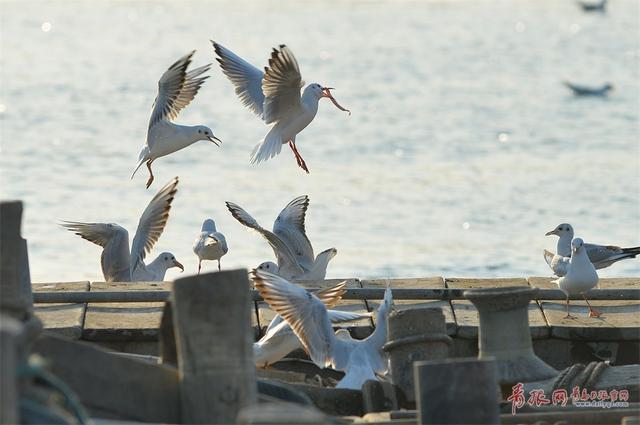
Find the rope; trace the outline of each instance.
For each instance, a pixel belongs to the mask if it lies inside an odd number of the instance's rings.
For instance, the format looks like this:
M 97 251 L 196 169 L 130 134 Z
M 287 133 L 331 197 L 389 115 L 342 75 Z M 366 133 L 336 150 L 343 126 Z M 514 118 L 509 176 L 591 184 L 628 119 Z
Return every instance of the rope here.
M 72 390 L 61 380 L 54 375 L 43 368 L 42 361 L 37 358 L 32 356 L 26 364 L 20 365 L 17 369 L 16 374 L 19 379 L 36 379 L 40 380 L 57 392 L 62 395 L 67 405 L 77 420 L 79 424 L 88 424 L 90 421 L 86 412 Z M 29 405 L 28 401 L 26 404 Z
M 576 386 L 583 388 L 594 388 L 597 381 L 605 370 L 610 366 L 604 362 L 591 362 L 587 365 L 579 364 L 575 364 L 565 369 L 555 378 L 552 386 L 553 390 L 560 389 L 570 390 Z
M 449 336 L 442 333 L 424 333 L 422 334 L 409 336 L 389 341 L 383 345 L 382 349 L 385 351 L 389 351 L 394 349 L 400 346 L 425 342 L 441 342 L 451 346 L 453 341 Z

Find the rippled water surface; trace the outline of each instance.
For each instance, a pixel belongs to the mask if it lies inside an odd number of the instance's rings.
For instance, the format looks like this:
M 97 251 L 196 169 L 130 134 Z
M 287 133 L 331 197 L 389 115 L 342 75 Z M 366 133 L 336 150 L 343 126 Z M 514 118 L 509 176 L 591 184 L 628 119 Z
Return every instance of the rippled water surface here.
M 29 241 L 32 281 L 100 279 L 99 248 L 58 227 L 57 220 L 112 221 L 127 227 L 132 236 L 140 214 L 157 189 L 176 174 L 181 180 L 168 225 L 153 253 L 169 249 L 193 272 L 198 264 L 190 248 L 204 218 L 213 217 L 228 240 L 231 252 L 222 260 L 223 268 L 253 266 L 274 256 L 267 243 L 234 220 L 223 205 L 227 199 L 241 205 L 267 227 L 288 201 L 303 193 L 311 197 L 306 229 L 317 252 L 333 246 L 340 251 L 329 267 L 328 277 L 517 276 L 550 274 L 541 256 L 542 248 L 555 249 L 555 238 L 543 234 L 565 220 L 587 241 L 640 246 L 639 48 L 638 1 L 612 0 L 607 14 L 584 14 L 572 0 L 523 0 L 519 1 L 329 2 L 1 2 L 0 198 L 22 198 L 26 203 L 23 233 Z M 296 140 L 312 172 L 307 176 L 299 170 L 289 149 L 261 166 L 249 165 L 251 148 L 267 131 L 263 123 L 242 107 L 217 65 L 195 100 L 178 118 L 179 123 L 209 125 L 225 143 L 221 149 L 203 141 L 155 163 L 156 181 L 150 190 L 144 190 L 145 172 L 129 180 L 146 133 L 150 109 L 161 73 L 177 58 L 196 48 L 195 65 L 214 61 L 209 39 L 217 40 L 259 66 L 265 65 L 270 48 L 285 42 L 297 56 L 305 80 L 335 87 L 335 97 L 353 112 L 351 118 L 323 99 L 317 118 Z M 609 99 L 574 99 L 561 84 L 562 79 L 596 85 L 610 80 L 616 87 Z M 639 276 L 640 260 L 630 260 L 601 271 L 601 276 Z

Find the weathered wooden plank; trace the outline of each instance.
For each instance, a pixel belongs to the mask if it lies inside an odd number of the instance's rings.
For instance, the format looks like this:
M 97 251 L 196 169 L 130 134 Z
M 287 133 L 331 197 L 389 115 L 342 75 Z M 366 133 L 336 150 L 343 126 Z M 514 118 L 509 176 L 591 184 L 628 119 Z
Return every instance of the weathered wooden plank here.
M 87 307 L 82 338 L 87 340 L 98 341 L 157 341 L 159 328 L 164 302 L 136 302 L 134 303 L 89 303 Z M 165 291 L 172 289 L 172 282 L 135 282 L 117 283 L 91 282 L 90 291 L 128 290 L 126 291 L 149 290 Z
M 362 288 L 386 288 L 387 281 L 390 281 L 392 289 L 446 289 L 443 277 L 428 277 L 424 278 L 390 279 L 361 280 Z M 434 301 L 416 300 L 400 300 L 394 299 L 394 307 L 399 310 L 413 308 L 441 308 L 445 316 L 447 335 L 455 335 L 457 330 L 456 323 L 451 305 L 449 301 L 433 300 Z M 376 300 L 367 300 L 368 307 L 374 312 L 373 321 L 375 326 L 377 318 L 374 316 L 380 302 Z
M 209 423 L 218 424 L 235 423 L 238 412 L 243 408 L 257 403 L 257 392 L 253 357 L 249 283 L 246 269 L 203 274 L 180 279 L 175 282 L 172 304 L 174 329 L 176 338 L 180 376 L 181 408 L 182 423 Z
M 470 301 L 463 300 L 452 300 L 451 302 L 456 321 L 458 328 L 457 336 L 464 338 L 478 338 L 479 317 L 477 310 Z M 446 278 L 445 283 L 448 288 L 462 289 L 517 286 L 528 286 L 527 280 L 523 278 L 490 278 L 486 279 L 464 278 Z M 529 324 L 532 338 L 548 338 L 550 331 L 547 323 L 540 307 L 535 301 L 531 301 L 529 305 Z
M 34 313 L 43 323 L 45 331 L 72 339 L 80 339 L 82 333 L 84 322 L 86 307 L 86 303 L 58 303 L 54 304 L 34 304 Z M 36 283 L 32 284 L 33 293 L 46 292 L 89 291 L 89 281 L 82 281 L 80 282 Z
M 68 385 L 77 395 L 84 406 L 95 415 L 97 414 L 147 422 L 176 423 L 180 422 L 179 409 L 178 374 L 177 369 L 112 354 L 92 344 L 76 341 L 71 341 L 52 335 L 39 337 L 32 350 L 47 359 L 51 371 Z
M 632 340 L 636 341 L 640 339 L 640 300 L 610 301 L 590 301 L 591 305 L 603 314 L 598 318 L 592 318 L 588 316 L 588 310 L 585 301 L 570 301 L 570 313 L 575 318 L 566 319 L 566 303 L 559 301 L 540 301 L 545 316 L 551 328 L 551 336 L 558 338 L 580 340 L 610 341 L 617 340 Z M 599 288 L 608 289 L 640 288 L 640 278 L 604 278 L 599 281 Z M 528 280 L 530 285 L 546 289 L 557 288 L 556 284 L 551 282 L 557 278 L 530 277 Z

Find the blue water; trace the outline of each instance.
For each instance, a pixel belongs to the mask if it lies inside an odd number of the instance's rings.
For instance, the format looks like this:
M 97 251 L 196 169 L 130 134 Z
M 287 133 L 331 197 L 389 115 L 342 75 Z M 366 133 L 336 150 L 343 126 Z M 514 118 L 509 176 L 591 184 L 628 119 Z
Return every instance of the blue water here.
M 328 277 L 497 276 L 549 275 L 541 249 L 555 249 L 555 238 L 543 234 L 561 222 L 569 222 L 587 242 L 640 246 L 640 79 L 639 2 L 612 0 L 607 14 L 585 14 L 570 0 L 523 0 L 519 1 L 183 2 L 1 2 L 0 198 L 21 198 L 26 204 L 23 234 L 29 241 L 32 281 L 102 280 L 99 263 L 100 249 L 57 226 L 58 220 L 118 222 L 134 233 L 139 216 L 157 189 L 176 174 L 181 180 L 168 225 L 152 254 L 169 249 L 192 273 L 198 264 L 191 246 L 204 218 L 213 217 L 231 246 L 222 268 L 251 267 L 274 257 L 269 247 L 257 234 L 246 231 L 223 207 L 226 200 L 238 203 L 269 227 L 282 207 L 297 195 L 308 194 L 311 200 L 306 229 L 317 252 L 333 246 L 340 251 L 329 267 Z M 297 56 L 305 80 L 335 87 L 334 96 L 353 112 L 351 118 L 323 99 L 317 118 L 296 140 L 312 174 L 303 175 L 287 147 L 277 158 L 257 167 L 248 163 L 252 147 L 267 131 L 263 123 L 240 105 L 229 82 L 215 65 L 195 101 L 177 118 L 180 123 L 209 125 L 224 142 L 222 149 L 204 141 L 154 163 L 156 181 L 150 190 L 144 190 L 145 172 L 129 180 L 145 135 L 159 76 L 175 59 L 196 48 L 195 66 L 215 60 L 208 39 L 215 39 L 262 68 L 272 47 L 285 42 Z M 616 88 L 608 99 L 575 99 L 561 84 L 562 79 L 595 86 L 609 80 Z M 640 260 L 628 260 L 601 271 L 600 276 L 639 276 Z M 166 275 L 169 279 L 179 275 L 174 268 Z

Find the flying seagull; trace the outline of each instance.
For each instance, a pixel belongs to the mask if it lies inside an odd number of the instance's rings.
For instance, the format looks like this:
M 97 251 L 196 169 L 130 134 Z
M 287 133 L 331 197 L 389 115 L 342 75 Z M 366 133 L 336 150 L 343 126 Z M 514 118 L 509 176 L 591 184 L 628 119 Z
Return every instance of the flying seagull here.
M 208 76 L 200 76 L 210 69 L 211 64 L 206 65 L 187 71 L 195 50 L 176 61 L 163 75 L 158 82 L 158 91 L 149 123 L 146 142 L 139 153 L 139 160 L 131 177 L 132 178 L 144 162 L 149 170 L 149 178 L 146 184 L 147 189 L 152 183 L 154 178 L 151 166 L 155 160 L 184 148 L 200 140 L 208 140 L 219 146 L 220 140 L 215 136 L 210 128 L 203 125 L 189 126 L 176 124 L 173 122 L 180 112 L 184 108 L 192 101 Z
M 243 104 L 262 119 L 271 127 L 264 139 L 256 145 L 251 155 L 251 163 L 257 163 L 268 160 L 280 153 L 282 145 L 288 143 L 295 156 L 298 166 L 309 174 L 309 170 L 296 145 L 296 136 L 313 121 L 317 113 L 319 100 L 324 97 L 328 98 L 341 110 L 351 113 L 338 104 L 330 92 L 331 88 L 315 83 L 310 84 L 300 93 L 304 85 L 298 64 L 290 49 L 285 45 L 280 45 L 278 49 L 273 49 L 267 66 L 263 72 L 218 43 L 212 41 L 221 69 L 235 87 L 235 91 Z

